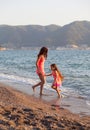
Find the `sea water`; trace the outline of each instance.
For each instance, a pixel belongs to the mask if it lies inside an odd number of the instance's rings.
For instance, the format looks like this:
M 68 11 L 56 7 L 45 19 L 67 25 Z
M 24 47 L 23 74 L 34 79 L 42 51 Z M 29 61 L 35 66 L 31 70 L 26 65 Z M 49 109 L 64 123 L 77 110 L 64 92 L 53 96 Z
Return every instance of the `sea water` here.
M 86 105 L 90 106 L 90 50 L 74 50 L 68 49 L 54 50 L 50 50 L 49 48 L 49 51 L 47 59 L 45 63 L 45 71 L 46 73 L 50 73 L 51 72 L 50 68 L 50 64 L 54 63 L 58 64 L 57 65 L 64 77 L 64 80 L 61 88 L 62 92 L 63 95 L 77 98 L 81 98 L 85 100 L 86 104 Z M 10 83 L 17 86 L 19 85 L 24 86 L 20 88 L 22 89 L 21 90 L 27 87 L 27 91 L 29 91 L 29 87 L 30 87 L 35 84 L 38 83 L 39 79 L 36 73 L 36 66 L 35 64 L 39 50 L 8 50 L 4 51 L 0 51 L 0 82 L 9 83 L 10 85 Z M 47 77 L 46 83 L 44 88 L 48 90 L 48 91 L 52 91 L 51 87 L 50 87 L 53 81 L 53 77 L 49 76 L 51 77 Z

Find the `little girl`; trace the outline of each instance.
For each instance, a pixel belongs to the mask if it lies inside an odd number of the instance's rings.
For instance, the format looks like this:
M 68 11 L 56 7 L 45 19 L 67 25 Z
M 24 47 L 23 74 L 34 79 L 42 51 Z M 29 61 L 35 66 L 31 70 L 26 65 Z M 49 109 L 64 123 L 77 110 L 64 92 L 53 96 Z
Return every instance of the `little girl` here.
M 61 85 L 64 77 L 62 75 L 56 65 L 57 64 L 52 64 L 50 65 L 52 73 L 50 74 L 45 75 L 48 76 L 52 75 L 54 79 L 54 80 L 51 87 L 56 90 L 56 91 L 58 95 L 59 98 L 60 96 L 60 90 L 61 92 L 60 87 Z

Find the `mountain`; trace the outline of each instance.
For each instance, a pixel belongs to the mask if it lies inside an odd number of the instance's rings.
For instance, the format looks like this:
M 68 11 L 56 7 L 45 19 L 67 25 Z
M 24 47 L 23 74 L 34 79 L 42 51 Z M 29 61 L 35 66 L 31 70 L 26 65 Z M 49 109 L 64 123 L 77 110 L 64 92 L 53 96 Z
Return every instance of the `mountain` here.
M 88 21 L 77 21 L 73 22 L 64 26 L 53 25 L 44 26 L 36 25 L 18 26 L 0 25 L 0 46 L 11 48 L 32 47 L 46 46 L 51 47 L 56 47 L 61 46 L 63 47 L 75 45 L 78 46 L 85 46 L 90 47 L 90 22 Z

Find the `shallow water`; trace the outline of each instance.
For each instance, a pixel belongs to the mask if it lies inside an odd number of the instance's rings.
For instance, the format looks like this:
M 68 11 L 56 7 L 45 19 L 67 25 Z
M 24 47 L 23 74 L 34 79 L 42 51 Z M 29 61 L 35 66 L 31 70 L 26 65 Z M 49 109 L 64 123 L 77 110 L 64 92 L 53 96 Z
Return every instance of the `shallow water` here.
M 55 63 L 56 63 L 60 70 L 64 76 L 65 78 L 62 87 L 61 86 L 62 93 L 64 96 L 65 97 L 72 97 L 72 99 L 74 98 L 84 102 L 85 107 L 90 107 L 90 50 L 69 50 L 63 49 L 65 50 L 49 50 L 48 58 L 47 59 L 45 63 L 45 69 L 46 73 L 49 73 L 50 71 L 50 64 Z M 38 76 L 37 76 L 35 71 L 36 71 L 35 63 L 37 54 L 39 50 L 9 50 L 7 51 L 0 51 L 0 81 L 14 85 L 16 85 L 17 89 L 19 88 L 24 91 L 28 92 L 30 87 L 35 84 L 39 81 Z M 52 93 L 51 85 L 53 81 L 53 78 L 51 77 L 47 77 L 47 81 L 44 88 L 45 88 L 50 92 Z M 48 98 L 52 99 L 52 96 Z M 56 96 L 57 96 L 55 92 L 54 94 Z M 19 87 L 19 86 L 23 86 L 24 87 Z

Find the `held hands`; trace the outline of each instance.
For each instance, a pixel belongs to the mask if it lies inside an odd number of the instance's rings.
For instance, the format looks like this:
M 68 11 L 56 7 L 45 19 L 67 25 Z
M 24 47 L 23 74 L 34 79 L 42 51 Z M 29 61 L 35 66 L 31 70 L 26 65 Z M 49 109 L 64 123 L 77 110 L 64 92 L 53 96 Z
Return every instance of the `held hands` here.
M 47 74 L 44 75 L 46 76 L 51 76 L 53 74 L 51 73 Z

